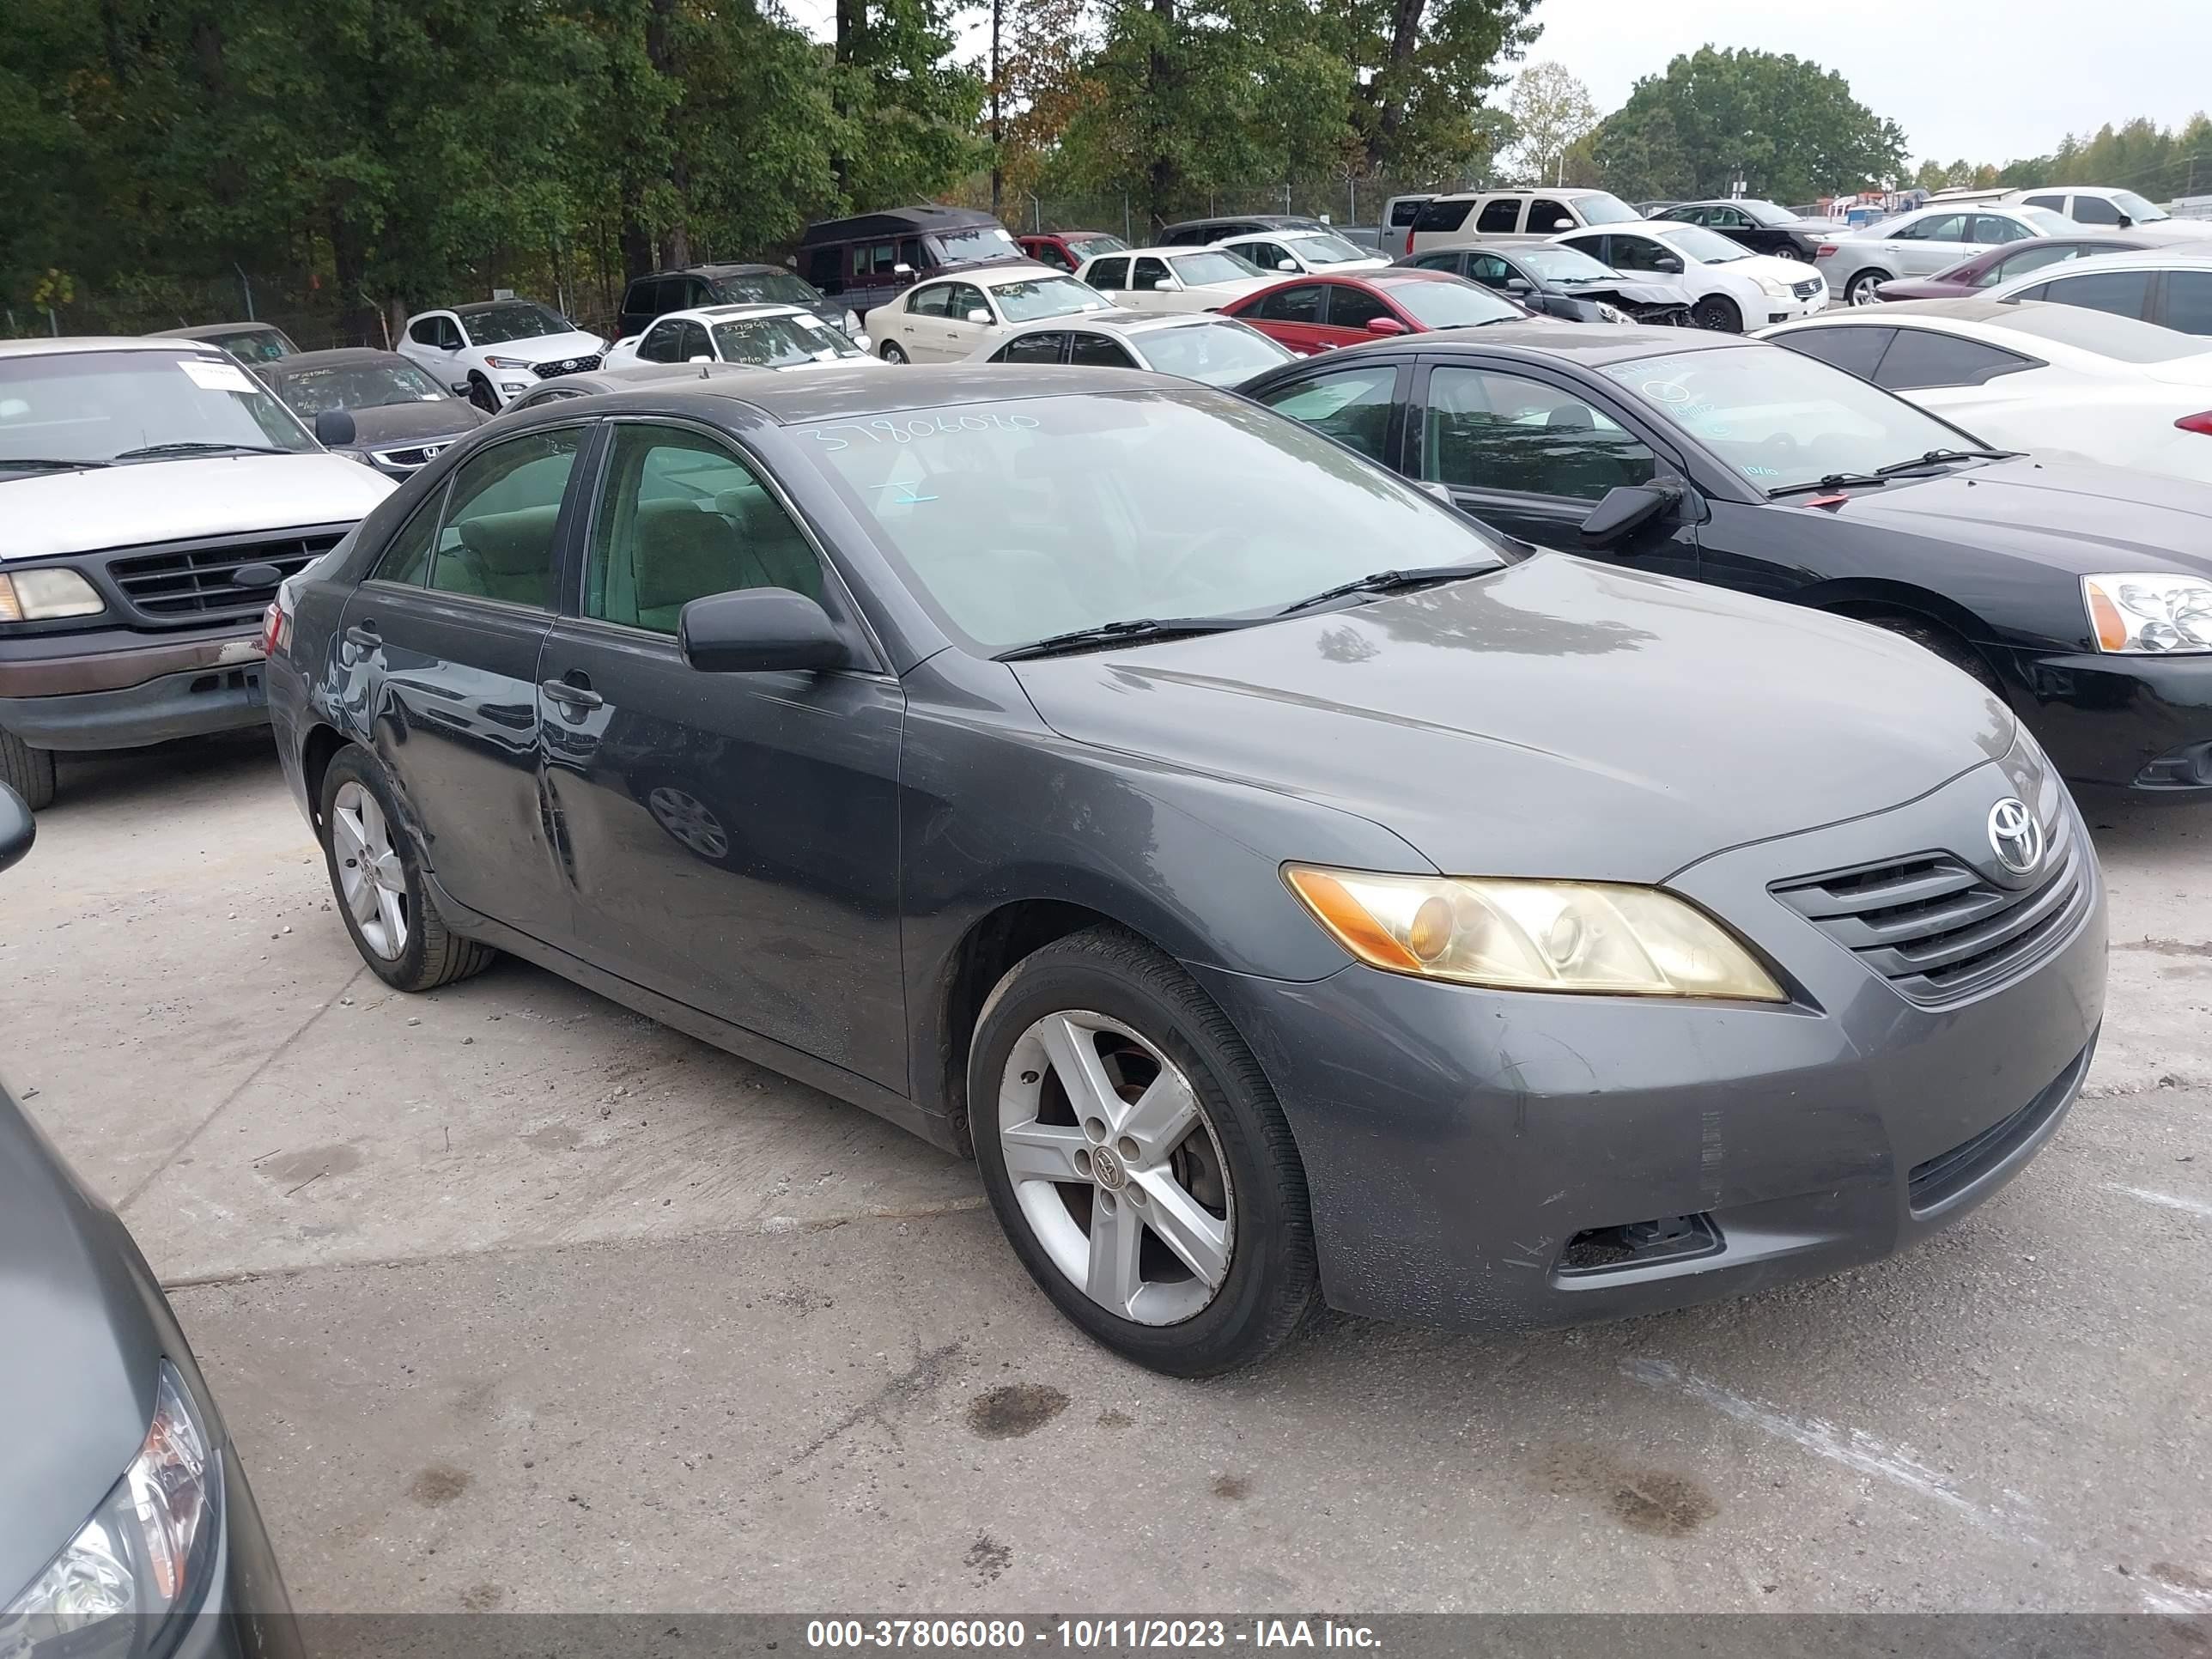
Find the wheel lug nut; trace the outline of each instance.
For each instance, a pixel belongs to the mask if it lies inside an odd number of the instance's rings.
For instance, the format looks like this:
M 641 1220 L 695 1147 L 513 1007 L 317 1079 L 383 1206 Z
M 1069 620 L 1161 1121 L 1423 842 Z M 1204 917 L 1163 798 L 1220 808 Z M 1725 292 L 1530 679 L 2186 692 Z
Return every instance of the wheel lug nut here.
M 1085 1133 L 1094 1141 L 1103 1143 L 1107 1137 L 1107 1127 L 1102 1119 L 1092 1117 L 1085 1120 L 1084 1125 Z
M 1115 1212 L 1116 1206 L 1114 1194 L 1101 1190 L 1097 1195 L 1097 1200 L 1103 1212 L 1109 1215 Z
M 1079 1150 L 1073 1155 L 1073 1164 L 1079 1174 L 1087 1177 L 1092 1174 L 1092 1161 L 1088 1150 Z
M 1141 1206 L 1146 1202 L 1146 1194 L 1142 1188 L 1132 1184 L 1126 1190 L 1133 1204 Z
M 1124 1161 L 1133 1162 L 1140 1156 L 1140 1150 L 1138 1144 L 1133 1138 L 1124 1135 L 1116 1141 L 1116 1149 Z

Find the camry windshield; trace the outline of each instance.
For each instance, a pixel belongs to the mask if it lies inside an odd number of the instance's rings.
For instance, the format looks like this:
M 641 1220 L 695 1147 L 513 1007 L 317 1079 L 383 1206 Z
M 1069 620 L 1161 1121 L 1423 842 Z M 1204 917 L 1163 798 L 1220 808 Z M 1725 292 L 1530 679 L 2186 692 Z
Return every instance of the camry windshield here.
M 1738 242 L 1703 227 L 1669 224 L 1663 234 L 1663 240 L 1669 245 L 1703 264 L 1726 263 L 1750 257 L 1750 251 Z
M 1225 392 L 1195 387 L 1179 392 L 1098 393 L 939 407 L 790 428 L 791 438 L 902 564 L 907 579 L 956 632 L 987 653 L 1115 621 L 1266 614 L 1387 565 L 1405 568 L 1499 562 L 1496 544 L 1470 521 L 1324 436 Z
M 1086 284 L 1069 276 L 1055 276 L 996 284 L 992 290 L 1007 321 L 1020 322 L 1110 307 L 1112 302 Z
M 1362 248 L 1339 236 L 1329 234 L 1305 234 L 1285 239 L 1290 246 L 1310 265 L 1317 266 L 1345 263 L 1374 257 L 1372 251 Z
M 1258 268 L 1239 256 L 1224 251 L 1209 251 L 1202 252 L 1177 256 L 1170 260 L 1177 276 L 1188 286 L 1205 286 L 1246 280 L 1262 274 Z
M 1831 475 L 1864 475 L 1938 451 L 1973 447 L 1973 441 L 1864 380 L 1801 352 L 1751 344 L 1640 359 L 1606 366 L 1601 371 L 1669 421 L 1685 429 L 1759 489 L 1771 491 L 1817 482 Z
M 500 302 L 479 308 L 462 307 L 456 313 L 470 341 L 477 345 L 508 343 L 574 332 L 574 325 L 543 306 L 526 301 Z
M 22 462 L 104 464 L 121 460 L 151 460 L 230 449 L 308 453 L 319 447 L 274 394 L 236 361 L 211 350 L 116 349 L 0 357 L 0 471 Z
M 448 396 L 434 379 L 410 362 L 396 359 L 390 362 L 354 363 L 273 374 L 270 378 L 279 395 L 290 408 L 310 419 L 326 410 L 349 410 L 444 399 Z
M 810 316 L 771 315 L 724 320 L 712 325 L 713 339 L 720 360 L 727 362 L 774 369 L 865 356 L 846 336 Z
M 772 303 L 811 307 L 820 303 L 823 296 L 803 279 L 786 271 L 767 271 L 723 276 L 713 280 L 711 287 L 717 298 L 726 303 Z
M 2112 192 L 2111 198 L 2113 205 L 2136 224 L 2166 221 L 2172 216 L 2132 191 L 2119 190 Z
M 1146 331 L 1135 340 L 1151 368 L 1213 386 L 1231 386 L 1293 357 L 1288 349 L 1240 323 L 1224 319 Z
M 1632 222 L 1641 217 L 1633 209 L 1609 192 L 1594 191 L 1577 198 L 1576 204 L 1586 225 Z
M 1570 283 L 1618 279 L 1618 273 L 1581 250 L 1562 244 L 1534 244 L 1514 250 L 1515 259 L 1541 280 Z
M 1463 281 L 1449 279 L 1438 281 L 1400 281 L 1377 283 L 1393 302 L 1429 329 L 1472 326 L 1523 318 L 1526 312 L 1487 288 Z

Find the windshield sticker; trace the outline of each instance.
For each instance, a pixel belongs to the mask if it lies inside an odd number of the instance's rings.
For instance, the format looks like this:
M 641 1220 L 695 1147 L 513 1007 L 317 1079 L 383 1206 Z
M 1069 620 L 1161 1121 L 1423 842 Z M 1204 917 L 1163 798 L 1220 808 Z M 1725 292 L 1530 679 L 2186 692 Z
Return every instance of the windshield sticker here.
M 833 452 L 851 447 L 851 441 L 840 434 L 855 434 L 873 444 L 906 445 L 930 438 L 993 431 L 1021 431 L 1039 429 L 1042 422 L 1032 416 L 994 411 L 877 419 L 866 422 L 811 428 L 805 434 L 813 441 L 827 445 Z
M 234 364 L 194 358 L 179 359 L 179 368 L 201 389 L 245 392 L 251 392 L 258 389 L 243 368 Z

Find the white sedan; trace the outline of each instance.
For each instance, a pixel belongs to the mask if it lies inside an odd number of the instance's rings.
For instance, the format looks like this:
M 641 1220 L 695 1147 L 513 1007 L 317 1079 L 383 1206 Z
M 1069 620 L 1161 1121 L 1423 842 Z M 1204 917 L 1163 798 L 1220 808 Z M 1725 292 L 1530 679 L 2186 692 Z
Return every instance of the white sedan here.
M 1146 312 L 1197 312 L 1218 309 L 1281 279 L 1279 273 L 1266 272 L 1237 256 L 1217 249 L 1163 246 L 1098 255 L 1085 261 L 1079 274 L 1082 280 L 1125 308 Z
M 606 342 L 534 301 L 511 299 L 473 303 L 418 313 L 408 319 L 394 348 L 458 394 L 465 396 L 488 412 L 496 413 L 507 402 L 545 379 L 599 368 Z
M 642 364 L 721 363 L 780 370 L 809 369 L 856 361 L 872 362 L 862 347 L 808 309 L 789 305 L 761 303 L 720 305 L 677 311 L 657 319 L 639 334 L 619 339 L 605 354 L 605 367 L 611 368 Z
M 1332 233 L 1286 229 L 1229 238 L 1212 244 L 1215 248 L 1235 254 L 1263 273 L 1339 275 L 1361 270 L 1387 268 L 1392 262 L 1389 258 Z
M 2085 307 L 2031 301 L 2003 302 L 1976 297 L 1837 310 L 1814 319 L 1763 331 L 1762 337 L 1861 375 L 1992 444 L 2053 459 L 2085 459 L 2212 483 L 2212 341 Z
M 1233 387 L 1269 368 L 1294 360 L 1296 354 L 1241 321 L 1208 313 L 1141 313 L 1114 307 L 1104 313 L 1024 325 L 1003 342 L 979 350 L 971 361 L 1016 364 L 1071 364 L 1089 367 L 1148 369 L 1222 387 Z
M 1828 302 L 1826 283 L 1802 262 L 1749 252 L 1741 244 L 1706 228 L 1676 221 L 1608 222 L 1566 233 L 1551 240 L 1582 251 L 1613 270 L 1633 276 L 1676 277 L 1691 295 L 1693 321 L 1699 326 L 1728 333 L 1792 320 L 1824 310 Z
M 1007 329 L 1024 322 L 1108 308 L 1112 301 L 1079 280 L 1034 262 L 966 270 L 957 275 L 921 282 L 866 315 L 866 329 L 884 361 L 892 363 L 961 361 L 1003 336 Z

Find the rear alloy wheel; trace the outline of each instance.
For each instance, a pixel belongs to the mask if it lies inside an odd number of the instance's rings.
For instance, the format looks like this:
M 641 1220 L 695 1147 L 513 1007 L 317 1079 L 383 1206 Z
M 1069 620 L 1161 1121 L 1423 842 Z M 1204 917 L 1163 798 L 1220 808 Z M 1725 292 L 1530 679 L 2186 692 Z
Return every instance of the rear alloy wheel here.
M 1709 295 L 1699 300 L 1692 310 L 1692 320 L 1698 327 L 1711 331 L 1729 333 L 1741 333 L 1743 325 L 1741 311 L 1733 301 L 1720 295 Z
M 1075 1323 L 1123 1356 L 1167 1374 L 1201 1377 L 1255 1362 L 1293 1334 L 1316 1302 L 1317 1284 L 1304 1176 L 1281 1112 L 1255 1060 L 1224 1017 L 1172 960 L 1119 929 L 1099 928 L 1054 942 L 1016 966 L 992 994 L 977 1028 L 969 1070 L 970 1127 L 987 1191 L 1012 1244 L 1036 1283 Z
M 880 353 L 883 361 L 892 365 L 905 365 L 908 360 L 905 352 L 896 342 L 886 341 L 881 345 Z
M 388 983 L 403 991 L 424 991 L 479 972 L 496 957 L 492 948 L 452 933 L 427 890 L 412 843 L 401 830 L 399 814 L 375 760 L 356 745 L 338 751 L 325 775 L 320 822 L 331 879 L 346 927 L 365 963 Z
M 1845 291 L 1845 302 L 1851 307 L 1862 307 L 1879 303 L 1875 293 L 1877 287 L 1892 279 L 1887 272 L 1869 270 L 1858 272 L 1850 278 Z
M 23 799 L 27 806 L 34 812 L 50 805 L 56 793 L 56 763 L 53 751 L 32 748 L 13 734 L 0 728 L 0 781 L 14 789 Z

